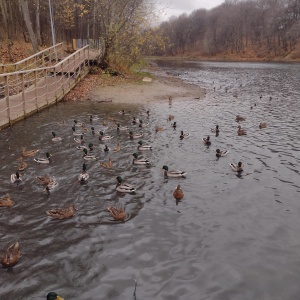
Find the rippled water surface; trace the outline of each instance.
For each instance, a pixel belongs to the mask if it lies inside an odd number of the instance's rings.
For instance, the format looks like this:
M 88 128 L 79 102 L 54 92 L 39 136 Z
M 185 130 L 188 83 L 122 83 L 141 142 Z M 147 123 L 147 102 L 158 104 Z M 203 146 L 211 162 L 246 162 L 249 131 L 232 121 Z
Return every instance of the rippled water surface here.
M 16 203 L 11 208 L 0 208 L 0 222 L 1 250 L 17 240 L 20 244 L 23 257 L 13 268 L 0 269 L 0 299 L 45 299 L 45 295 L 53 290 L 66 299 L 134 299 L 134 278 L 138 278 L 136 299 L 223 299 L 295 299 L 299 298 L 300 254 L 300 205 L 299 201 L 300 183 L 299 96 L 300 68 L 298 64 L 222 63 L 183 62 L 168 63 L 159 62 L 163 71 L 205 88 L 207 93 L 204 99 L 179 99 L 141 106 L 106 103 L 62 103 L 0 132 L 1 196 L 8 192 Z M 85 136 L 85 141 L 94 143 L 98 161 L 86 162 L 90 178 L 86 184 L 78 184 L 77 177 L 83 167 L 82 151 L 76 150 L 71 128 L 74 119 L 85 122 L 90 129 L 88 114 L 98 115 L 100 119 L 92 124 L 97 129 L 106 129 L 114 138 L 107 142 L 109 148 L 121 143 L 121 152 L 106 154 L 100 150 L 104 144 L 89 132 Z M 137 133 L 139 128 L 130 125 L 131 116 L 136 116 L 151 124 L 143 129 L 145 144 L 152 144 L 154 151 L 141 153 L 153 163 L 150 167 L 132 165 L 132 155 L 136 150 L 138 140 L 130 140 L 125 132 L 118 133 L 115 128 L 105 128 L 102 124 L 108 114 Z M 28 167 L 23 173 L 21 186 L 10 183 L 10 175 L 16 171 L 22 147 L 40 149 L 37 158 L 50 151 L 53 161 L 50 165 L 36 164 L 31 157 L 26 159 Z M 67 206 L 73 203 L 79 209 L 73 218 L 61 221 L 52 219 L 44 213 L 48 209 Z M 59 186 L 48 196 L 36 181 L 35 176 L 48 174 L 54 176 Z M 114 222 L 105 208 L 113 205 L 124 205 L 127 215 L 125 222 Z M 116 179 L 118 175 L 137 188 L 136 193 L 123 195 L 115 191 Z M 179 179 L 165 179 L 162 172 L 162 165 L 186 171 L 188 177 Z M 236 114 L 244 115 L 247 120 L 239 124 L 248 132 L 247 136 L 237 136 Z M 239 178 L 230 168 L 228 163 L 239 161 L 244 163 L 244 173 Z M 171 194 L 178 183 L 186 194 L 181 202 L 177 203 Z M 113 170 L 108 170 L 99 166 L 100 161 L 107 161 L 110 156 L 113 161 Z M 215 152 L 217 148 L 230 150 L 226 157 L 216 160 Z M 167 119 L 169 114 L 174 115 L 178 126 L 174 131 Z M 211 136 L 212 145 L 208 149 L 200 140 L 207 135 Z M 51 131 L 64 139 L 59 144 L 51 141 Z M 189 139 L 179 140 L 180 130 L 191 133 Z M 211 131 L 217 123 L 221 128 L 218 138 Z M 268 122 L 268 128 L 258 129 L 259 122 Z M 123 116 L 117 113 L 123 108 L 131 114 Z M 166 129 L 155 134 L 155 126 L 161 126 Z M 150 118 L 145 114 L 149 108 Z M 63 119 L 67 123 L 58 125 Z

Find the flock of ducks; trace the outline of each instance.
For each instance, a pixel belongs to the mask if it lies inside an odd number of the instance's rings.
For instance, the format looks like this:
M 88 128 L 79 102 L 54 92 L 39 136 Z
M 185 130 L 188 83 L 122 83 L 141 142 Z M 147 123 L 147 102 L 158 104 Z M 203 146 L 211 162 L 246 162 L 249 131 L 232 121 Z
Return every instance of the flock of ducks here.
M 75 120 L 72 129 L 74 142 L 77 144 L 76 149 L 82 151 L 84 162 L 82 166 L 82 171 L 78 176 L 79 183 L 85 183 L 90 177 L 87 171 L 87 166 L 85 161 L 92 161 L 98 159 L 94 153 L 94 145 L 91 143 L 87 144 L 84 139 L 84 135 L 89 132 L 93 135 L 98 136 L 99 141 L 104 143 L 114 138 L 114 136 L 107 134 L 104 129 L 100 131 L 95 130 L 93 125 L 89 130 L 85 124 Z M 110 121 L 114 124 L 107 128 L 112 128 L 120 132 L 128 132 L 128 138 L 131 140 L 138 140 L 137 145 L 137 151 L 132 154 L 133 158 L 131 162 L 135 165 L 151 165 L 150 160 L 140 157 L 138 152 L 152 151 L 152 146 L 144 143 L 142 139 L 144 135 L 142 131 L 138 132 L 128 131 L 129 126 L 121 126 L 115 119 L 111 118 L 102 123 L 107 126 Z M 20 161 L 17 172 L 11 175 L 11 183 L 18 185 L 22 183 L 21 174 L 27 167 L 27 163 L 24 160 L 28 158 L 33 158 L 33 161 L 40 164 L 50 164 L 52 161 L 50 152 L 46 152 L 44 157 L 36 157 L 39 152 L 38 149 L 27 150 L 22 147 L 21 157 L 17 159 Z M 15 242 L 6 249 L 1 259 L 1 264 L 5 267 L 12 267 L 17 263 L 21 255 L 19 242 Z M 72 218 L 78 209 L 73 205 L 66 207 L 46 210 L 46 215 L 61 220 Z M 36 176 L 37 183 L 43 186 L 43 190 L 49 194 L 57 187 L 58 183 L 55 178 L 49 175 Z M 134 193 L 137 189 L 129 184 L 123 182 L 122 176 L 117 176 L 115 190 L 120 193 Z M 126 218 L 126 213 L 124 207 L 115 207 L 111 206 L 106 208 L 115 221 L 124 221 Z M 169 170 L 169 166 L 163 166 L 163 173 L 165 177 L 185 177 L 186 172 L 178 170 Z M 0 198 L 0 207 L 9 207 L 15 205 L 9 194 L 6 194 Z M 136 125 L 140 130 L 150 124 L 133 116 L 129 125 Z M 185 196 L 179 184 L 173 192 L 173 196 L 178 202 Z M 115 147 L 110 148 L 105 144 L 102 148 L 102 152 L 117 152 L 121 150 L 120 143 L 117 143 Z M 113 165 L 112 157 L 109 157 L 107 161 L 100 162 L 100 166 L 108 169 L 112 169 Z M 58 136 L 52 131 L 52 141 L 55 143 L 60 142 L 64 139 Z M 100 118 L 91 115 L 89 119 L 91 125 Z M 190 134 L 181 132 L 180 139 L 188 138 Z M 165 130 L 161 127 L 156 127 L 155 130 L 157 132 Z M 55 293 L 49 293 L 49 299 L 58 299 L 52 298 Z M 129 115 L 123 110 L 118 113 L 124 115 Z M 172 122 L 171 127 L 176 128 L 176 122 Z M 168 120 L 173 120 L 174 116 L 169 115 Z M 147 117 L 149 117 L 149 111 L 147 111 Z
M 74 124 L 72 127 L 74 137 L 74 141 L 78 144 L 77 149 L 83 151 L 83 159 L 86 161 L 96 160 L 97 158 L 93 152 L 94 145 L 92 143 L 86 144 L 84 137 L 85 132 L 90 130 L 83 124 L 74 119 Z M 20 246 L 18 242 L 15 242 L 7 248 L 1 258 L 1 264 L 5 267 L 12 267 L 17 263 L 21 256 Z M 11 175 L 11 182 L 18 185 L 22 181 L 20 172 L 26 170 L 27 164 L 24 159 L 35 156 L 39 150 L 27 150 L 23 147 L 17 172 Z M 73 204 L 68 207 L 47 210 L 46 214 L 51 217 L 61 220 L 73 217 L 77 209 Z M 47 193 L 50 193 L 58 184 L 52 176 L 47 175 L 36 177 L 38 183 L 42 185 Z M 142 140 L 143 136 L 143 132 L 137 132 L 129 131 L 128 135 L 131 140 L 139 139 L 137 149 L 139 151 L 152 151 L 152 145 L 145 145 Z M 111 206 L 106 208 L 115 221 L 123 221 L 127 218 L 124 208 Z M 136 190 L 131 184 L 124 183 L 122 177 L 118 176 L 116 179 L 117 183 L 115 188 L 117 192 L 124 193 L 134 193 Z M 167 165 L 162 166 L 164 177 L 176 178 L 185 177 L 187 172 L 179 170 L 170 170 Z M 106 134 L 104 130 L 97 132 L 92 125 L 90 132 L 94 135 L 99 135 L 99 141 L 104 142 L 113 139 L 113 136 Z M 136 152 L 132 154 L 133 158 L 132 163 L 138 165 L 150 165 L 151 163 L 148 159 L 142 158 Z M 107 118 L 109 119 L 102 124 L 107 126 L 111 120 L 114 124 L 113 128 L 119 132 L 124 131 L 128 131 L 129 126 L 122 126 L 112 118 Z M 0 207 L 10 207 L 15 203 L 7 193 L 0 200 Z M 82 168 L 82 172 L 78 175 L 78 181 L 82 183 L 86 182 L 89 178 L 86 165 L 84 161 Z M 33 158 L 36 163 L 48 164 L 51 163 L 51 154 L 47 152 L 43 158 Z M 185 196 L 179 184 L 173 192 L 173 196 L 178 202 Z M 150 125 L 135 117 L 132 116 L 131 125 L 137 125 L 140 129 Z M 242 162 L 236 163 L 230 163 L 231 169 L 239 174 L 244 171 Z M 103 152 L 117 152 L 121 150 L 119 142 L 115 147 L 111 149 L 105 144 L 102 149 Z M 109 169 L 113 168 L 113 162 L 111 156 L 107 161 L 100 162 L 101 167 Z M 216 149 L 216 155 L 217 159 L 225 156 L 230 152 L 227 150 Z M 62 299 L 55 292 L 50 292 L 47 296 L 47 300 Z M 237 132 L 238 136 L 247 135 L 247 132 L 239 124 Z M 52 132 L 52 142 L 59 142 L 63 139 L 57 136 L 55 132 Z M 210 135 L 202 139 L 204 144 L 209 147 L 211 144 Z M 180 131 L 180 140 L 189 138 L 190 134 Z M 235 119 L 236 122 L 244 122 L 246 118 L 238 114 Z M 220 131 L 219 125 L 210 130 L 218 136 Z M 96 116 L 90 115 L 89 120 L 92 123 L 100 119 Z M 267 128 L 267 123 L 259 123 L 259 129 Z M 157 126 L 154 132 L 160 132 L 165 128 Z M 173 121 L 175 117 L 169 114 L 168 121 Z M 178 125 L 174 121 L 171 125 L 175 130 Z M 127 115 L 124 109 L 118 113 L 122 115 Z M 149 117 L 149 110 L 146 115 Z

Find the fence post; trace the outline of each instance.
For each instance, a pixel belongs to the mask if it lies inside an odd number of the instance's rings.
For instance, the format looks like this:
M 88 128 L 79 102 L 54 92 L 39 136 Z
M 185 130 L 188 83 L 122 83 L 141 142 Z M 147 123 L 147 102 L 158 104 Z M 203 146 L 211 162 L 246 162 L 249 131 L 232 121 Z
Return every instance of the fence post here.
M 47 106 L 49 105 L 48 92 L 49 92 L 48 85 L 48 78 L 47 69 L 44 69 L 45 87 L 46 85 L 46 98 Z
M 34 74 L 34 78 L 35 94 L 35 99 L 36 101 L 35 100 L 37 111 L 38 113 L 39 109 L 38 104 L 37 89 L 37 72 L 35 69 Z
M 88 69 L 90 66 L 90 46 L 88 46 Z
M 24 73 L 22 73 L 21 76 L 21 80 L 22 80 L 21 84 L 22 88 L 22 100 L 24 115 L 25 118 L 26 116 L 26 112 L 25 97 L 25 90 L 24 77 Z
M 8 77 L 10 75 L 6 75 L 5 77 L 4 75 L 4 85 L 5 83 L 4 90 L 4 94 L 6 99 L 7 109 L 7 115 L 9 122 L 9 126 L 11 126 L 11 119 L 10 102 L 9 89 L 8 80 L 9 82 Z

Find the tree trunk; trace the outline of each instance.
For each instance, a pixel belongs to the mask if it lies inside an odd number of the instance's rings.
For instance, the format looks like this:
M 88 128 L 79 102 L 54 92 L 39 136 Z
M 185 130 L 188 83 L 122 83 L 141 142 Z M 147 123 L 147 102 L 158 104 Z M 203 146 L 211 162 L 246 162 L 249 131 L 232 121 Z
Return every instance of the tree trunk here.
M 38 45 L 41 45 L 42 41 L 41 43 L 41 35 L 40 18 L 40 0 L 35 0 L 36 6 L 36 34 Z
M 30 18 L 28 4 L 27 0 L 20 0 L 20 5 L 22 9 L 23 16 L 26 26 L 33 49 L 33 50 L 36 54 L 39 50 L 38 44 L 37 41 L 35 34 L 33 30 L 32 24 Z

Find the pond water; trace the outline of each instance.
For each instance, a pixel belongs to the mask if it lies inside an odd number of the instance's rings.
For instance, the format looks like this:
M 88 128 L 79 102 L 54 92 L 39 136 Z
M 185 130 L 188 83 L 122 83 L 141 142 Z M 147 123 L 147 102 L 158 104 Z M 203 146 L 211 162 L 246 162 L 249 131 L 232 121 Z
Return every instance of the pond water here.
M 160 74 L 172 74 L 206 89 L 206 97 L 202 99 L 176 99 L 142 105 L 103 103 L 61 103 L 0 132 L 1 153 L 0 196 L 8 192 L 15 202 L 11 208 L 1 208 L 0 248 L 4 249 L 15 241 L 19 241 L 22 254 L 20 261 L 12 268 L 0 269 L 0 299 L 44 299 L 48 291 L 55 291 L 65 299 L 95 300 L 102 299 L 223 299 L 297 299 L 299 294 L 300 258 L 300 204 L 299 200 L 300 186 L 299 94 L 300 64 L 190 62 L 158 62 L 161 68 Z M 98 161 L 86 162 L 90 179 L 83 185 L 76 180 L 82 169 L 83 153 L 77 150 L 71 128 L 75 119 L 115 136 L 106 143 L 111 148 L 120 143 L 121 151 L 114 153 L 101 151 L 104 144 L 88 131 L 85 140 L 94 144 Z M 139 133 L 138 127 L 130 124 L 132 116 L 137 116 L 150 126 L 143 128 L 143 143 L 153 145 L 153 150 L 140 153 L 152 162 L 151 166 L 132 165 L 132 154 L 137 151 L 137 140 L 130 140 L 127 134 L 101 125 L 108 115 Z M 16 171 L 22 147 L 29 149 L 41 149 L 35 157 L 45 157 L 46 151 L 52 154 L 52 164 L 36 164 L 31 157 L 25 159 L 29 167 L 22 173 L 22 183 L 18 186 L 10 182 L 10 175 Z M 45 210 L 75 204 L 78 210 L 73 218 L 66 220 L 55 220 L 46 215 Z M 36 181 L 36 176 L 47 174 L 54 176 L 59 185 L 48 195 Z M 115 192 L 116 179 L 119 175 L 138 190 L 133 194 L 122 194 Z M 114 221 L 107 210 L 107 206 L 123 206 L 127 214 L 125 222 Z M 188 172 L 186 178 L 163 178 L 162 165 Z M 178 183 L 186 194 L 181 202 L 176 202 L 171 194 Z M 231 170 L 229 163 L 243 161 L 244 171 L 239 177 Z M 107 161 L 111 156 L 114 167 L 110 170 L 100 167 L 99 162 Z M 217 160 L 215 154 L 217 148 L 230 151 L 228 155 Z M 174 131 L 167 118 L 171 113 L 178 125 Z M 57 144 L 51 141 L 53 131 L 64 139 Z M 248 132 L 246 136 L 237 136 L 237 128 L 239 124 Z M 213 145 L 206 147 L 201 140 L 209 134 Z M 217 137 L 210 131 L 218 123 L 221 133 Z M 190 133 L 190 138 L 180 140 L 180 130 Z M 238 124 L 234 119 L 238 113 L 247 119 Z M 88 114 L 98 115 L 99 119 L 90 124 Z M 259 122 L 267 122 L 268 128 L 259 129 Z M 124 116 L 118 113 L 122 108 L 131 113 Z M 164 127 L 165 131 L 155 132 L 155 126 Z M 135 298 L 134 293 L 134 278 L 138 278 Z

